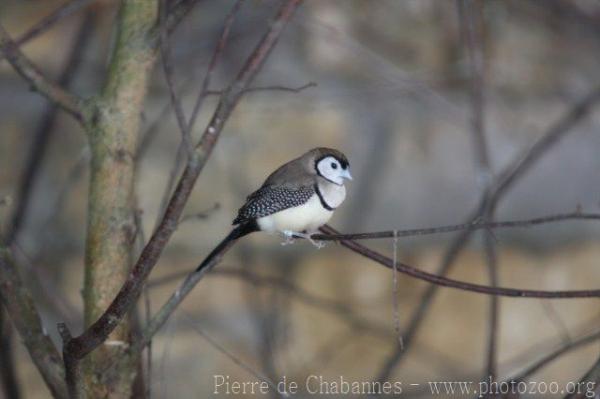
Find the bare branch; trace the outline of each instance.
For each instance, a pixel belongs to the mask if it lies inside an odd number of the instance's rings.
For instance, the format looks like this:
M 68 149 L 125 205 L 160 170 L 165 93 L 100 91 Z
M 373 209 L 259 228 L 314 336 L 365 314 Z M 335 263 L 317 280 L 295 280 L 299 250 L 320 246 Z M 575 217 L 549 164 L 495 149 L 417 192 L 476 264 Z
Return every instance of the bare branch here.
M 219 263 L 226 252 L 233 247 L 237 241 L 231 241 L 202 269 L 197 272 L 193 272 L 189 273 L 180 285 L 147 325 L 140 339 L 132 345 L 131 352 L 135 354 L 141 352 L 149 343 L 153 337 L 164 324 L 179 305 L 203 277 L 211 271 L 213 267 Z
M 351 327 L 353 331 L 367 331 L 378 337 L 382 338 L 389 339 L 390 335 L 389 329 L 385 325 L 380 325 L 372 320 L 368 320 L 357 314 L 346 302 L 334 300 L 327 298 L 315 295 L 299 286 L 279 277 L 261 276 L 246 269 L 222 269 L 218 270 L 214 270 L 207 276 L 216 277 L 237 278 L 247 283 L 258 287 L 263 286 L 270 286 L 283 290 L 288 294 L 293 296 L 306 305 L 326 311 L 343 320 Z M 186 271 L 182 271 L 153 280 L 148 283 L 148 288 L 155 288 L 173 282 L 178 281 L 190 273 Z
M 536 141 L 534 145 L 512 160 L 488 190 L 483 194 L 479 204 L 467 219 L 472 223 L 479 221 L 485 216 L 486 209 L 492 209 L 504 196 L 510 187 L 518 181 L 535 162 L 563 136 L 573 131 L 573 127 L 589 114 L 593 107 L 600 99 L 600 87 L 597 87 L 573 106 Z M 432 283 L 427 289 L 419 302 L 419 306 L 415 311 L 404 335 L 405 349 L 409 346 L 412 338 L 417 332 L 432 302 L 439 286 Z M 462 232 L 450 245 L 436 274 L 443 277 L 449 273 L 459 255 L 472 237 L 473 231 L 469 229 Z M 406 353 L 397 348 L 384 363 L 379 374 L 378 381 L 386 381 Z
M 13 331 L 4 308 L 0 305 L 0 359 L 3 359 L 0 363 L 0 380 L 2 383 L 2 391 L 6 398 L 13 398 L 17 399 L 21 397 L 21 392 L 19 382 L 17 376 L 16 371 L 13 347 Z
M 490 295 L 514 297 L 545 298 L 573 298 L 600 297 L 600 290 L 558 291 L 546 291 L 484 286 L 446 278 L 438 275 L 432 274 L 402 263 L 397 262 L 397 270 L 402 273 L 437 285 Z M 237 241 L 231 241 L 222 251 L 216 255 L 206 267 L 198 272 L 190 272 L 174 293 L 152 319 L 143 333 L 141 339 L 132 346 L 132 351 L 136 353 L 142 350 L 199 281 L 216 265 L 221 261 L 224 254 L 234 246 Z M 393 260 L 377 252 L 371 250 L 352 240 L 337 238 L 345 237 L 329 226 L 324 226 L 321 230 L 325 235 L 313 235 L 321 241 L 331 237 L 353 251 L 387 267 L 393 270 L 394 264 Z M 520 224 L 528 225 L 531 221 L 524 222 L 503 222 L 514 227 Z M 600 219 L 600 215 L 595 215 L 592 219 Z M 554 216 L 547 219 L 552 220 Z M 503 221 L 497 224 L 502 225 Z
M 472 113 L 472 123 L 471 132 L 476 164 L 477 178 L 484 191 L 483 197 L 486 203 L 482 217 L 484 221 L 493 221 L 495 209 L 488 204 L 490 183 L 492 179 L 492 171 L 488 149 L 485 121 L 486 97 L 485 93 L 486 85 L 484 50 L 483 13 L 484 4 L 468 0 L 458 0 L 457 5 L 464 46 L 468 53 L 471 73 L 470 84 L 470 98 Z M 499 314 L 499 299 L 493 295 L 490 299 L 490 306 L 488 330 L 487 363 L 486 375 L 493 379 L 496 377 L 497 349 Z M 489 231 L 484 237 L 484 254 L 489 277 L 490 285 L 494 287 L 498 285 L 497 258 L 494 240 Z
M 29 204 L 34 182 L 42 164 L 43 157 L 47 149 L 47 145 L 53 132 L 57 114 L 57 105 L 52 102 L 46 108 L 34 133 L 30 152 L 27 157 L 27 161 L 19 185 L 16 203 L 17 207 L 13 215 L 5 237 L 6 244 L 9 248 L 21 228 Z M 93 32 L 96 18 L 95 13 L 87 13 L 82 20 L 76 38 L 58 82 L 59 86 L 69 87 L 74 79 L 83 59 L 82 54 L 88 44 Z
M 191 133 L 187 125 L 186 120 L 180 99 L 176 92 L 174 81 L 174 77 L 173 68 L 168 40 L 167 23 L 167 0 L 160 0 L 160 43 L 159 45 L 164 75 L 169 92 L 171 102 L 182 137 L 182 143 L 189 157 L 193 156 L 193 146 L 191 140 Z
M 205 131 L 201 140 L 181 177 L 161 222 L 149 241 L 119 292 L 104 314 L 83 333 L 69 341 L 65 347 L 66 361 L 77 361 L 85 356 L 101 344 L 115 328 L 140 295 L 144 283 L 174 231 L 181 216 L 184 207 L 198 177 L 210 155 L 227 119 L 234 109 L 244 90 L 249 86 L 264 63 L 296 8 L 300 5 L 301 0 L 288 0 L 283 5 L 266 33 L 248 59 L 233 83 L 223 94 L 212 118 Z
M 41 318 L 37 310 L 30 292 L 23 284 L 14 266 L 8 250 L 0 247 L 0 298 L 16 329 L 19 333 L 32 359 L 53 395 L 59 398 L 67 398 L 67 392 L 64 380 L 65 375 L 60 355 L 46 331 L 42 323 Z
M 433 284 L 428 287 L 418 302 L 418 305 L 411 315 L 410 320 L 403 334 L 403 346 L 397 345 L 396 347 L 383 363 L 375 378 L 376 381 L 383 382 L 389 380 L 393 371 L 404 357 L 418 331 L 418 330 L 428 311 L 439 286 Z M 441 265 L 436 274 L 441 276 L 445 276 L 452 265 L 457 258 L 460 252 L 468 242 L 469 238 L 472 234 L 472 230 L 463 230 L 459 236 L 453 241 L 446 253 Z
M 168 105 L 163 107 L 154 120 L 148 127 L 143 135 L 141 143 L 138 148 L 136 159 L 141 159 L 145 154 L 153 140 L 154 140 L 159 132 L 160 124 L 164 122 L 172 108 L 169 101 Z M 298 93 L 312 87 L 316 87 L 318 85 L 312 81 L 308 83 L 297 87 L 291 87 L 280 85 L 257 87 L 252 87 L 245 90 L 246 94 L 265 91 L 282 92 Z M 214 96 L 223 94 L 224 90 L 208 90 L 205 96 Z M 184 95 L 187 91 L 188 86 L 184 86 Z
M 562 355 L 594 342 L 600 340 L 600 331 L 598 331 L 593 333 L 583 336 L 569 343 L 565 344 L 559 348 L 551 352 L 528 367 L 515 376 L 507 379 L 509 381 L 521 381 L 526 379 L 537 372 Z
M 265 375 L 255 370 L 250 366 L 245 363 L 226 349 L 215 340 L 203 331 L 191 317 L 186 315 L 186 322 L 215 349 L 227 357 L 238 366 L 259 380 L 266 382 L 270 387 L 274 393 L 281 397 L 288 397 L 288 394 L 280 393 L 275 383 Z
M 581 99 L 547 130 L 545 134 L 537 141 L 522 155 L 514 160 L 499 176 L 492 188 L 491 193 L 492 205 L 499 201 L 510 187 L 523 175 L 528 171 L 535 162 L 555 144 L 585 118 L 600 100 L 600 87 L 597 87 L 587 95 Z
M 51 101 L 55 103 L 81 123 L 84 123 L 84 118 L 83 101 L 77 97 L 50 80 L 38 70 L 35 66 L 21 51 L 8 34 L 0 23 L 0 50 L 4 55 L 15 70 L 24 80 L 28 82 L 33 89 L 37 91 Z
M 168 15 L 166 23 L 168 33 L 172 34 L 173 32 L 181 22 L 191 11 L 194 7 L 201 0 L 180 0 L 170 7 L 168 11 Z
M 258 92 L 265 91 L 278 91 L 285 92 L 298 93 L 305 90 L 309 88 L 316 87 L 318 83 L 310 82 L 303 85 L 296 87 L 291 87 L 280 85 L 273 85 L 269 86 L 249 88 L 244 92 L 248 93 Z
M 231 29 L 236 16 L 243 3 L 243 0 L 236 0 L 236 1 L 226 17 L 221 34 L 208 66 L 205 76 L 202 83 L 201 88 L 193 108 L 187 127 L 189 131 L 192 131 L 195 123 L 198 116 L 204 99 L 207 95 L 213 73 L 217 64 L 221 57 L 227 43 Z
M 303 85 L 296 87 L 292 87 L 280 85 L 262 86 L 255 87 L 251 87 L 243 91 L 246 94 L 260 92 L 269 91 L 278 92 L 285 92 L 298 93 L 312 87 L 316 87 L 318 83 L 310 82 Z M 206 92 L 206 96 L 213 95 L 219 95 L 223 93 L 223 90 L 209 90 Z
M 485 286 L 451 279 L 441 276 L 429 273 L 403 263 L 398 262 L 398 271 L 412 277 L 441 286 L 488 295 L 496 295 L 510 297 L 535 298 L 579 298 L 600 297 L 600 289 L 592 290 L 554 291 L 533 290 Z M 393 268 L 393 260 L 375 251 L 369 249 L 354 241 L 348 240 L 342 240 L 341 244 L 351 250 L 382 265 L 391 269 Z M 339 234 L 336 230 L 326 225 L 320 229 L 324 234 Z
M 232 9 L 226 17 L 223 30 L 212 56 L 204 79 L 190 118 L 189 123 L 186 120 L 180 102 L 176 96 L 174 84 L 171 77 L 172 73 L 169 58 L 169 53 L 166 47 L 166 34 L 165 21 L 161 20 L 161 50 L 166 79 L 170 94 L 171 101 L 178 125 L 183 138 L 177 150 L 175 162 L 171 170 L 165 190 L 162 198 L 159 216 L 162 216 L 173 190 L 177 175 L 183 163 L 183 155 L 187 153 L 187 159 L 194 157 L 194 150 L 191 144 L 190 137 L 197 117 L 208 88 L 212 74 L 218 62 L 225 47 L 234 18 L 242 4 L 244 0 L 237 0 Z
M 54 130 L 58 107 L 55 103 L 49 102 L 34 133 L 31 147 L 18 188 L 16 205 L 4 238 L 7 248 L 17 247 L 16 240 L 24 221 L 26 211 L 29 206 L 34 182 L 40 169 L 51 135 Z M 90 39 L 95 25 L 95 13 L 89 13 L 81 20 L 79 29 L 76 36 L 75 42 L 70 50 L 65 66 L 58 81 L 60 86 L 66 87 L 70 86 L 81 64 L 82 59 L 81 55 Z M 2 360 L 3 367 L 13 371 L 17 368 L 11 361 L 10 347 L 3 347 Z M 51 280 L 42 278 L 37 280 L 41 283 L 42 290 L 50 303 L 61 303 L 60 298 L 49 294 L 46 286 Z M 10 337 L 11 327 L 8 322 L 2 332 Z M 11 393 L 6 397 L 19 398 L 18 393 L 13 388 Z M 76 313 L 69 312 L 65 314 L 71 315 Z
M 596 398 L 600 395 L 600 357 L 592 366 L 585 375 L 581 378 L 577 384 L 578 389 L 573 392 L 565 396 L 565 399 L 581 399 L 593 397 Z M 582 385 L 586 389 L 579 389 Z
M 183 216 L 180 222 L 180 224 L 191 221 L 199 220 L 203 220 L 207 219 L 212 216 L 215 212 L 219 210 L 221 207 L 220 203 L 215 203 L 212 207 L 206 210 L 202 211 L 192 214 Z
M 523 220 L 519 220 L 495 222 L 486 222 L 480 219 L 467 223 L 429 228 L 425 228 L 402 230 L 392 230 L 377 232 L 342 234 L 315 234 L 311 236 L 314 240 L 329 241 L 382 239 L 385 238 L 420 236 L 465 231 L 488 230 L 515 228 L 528 228 L 539 225 L 558 222 L 578 220 L 600 220 L 600 214 L 592 213 L 587 213 L 573 212 L 571 213 L 559 214 Z
M 15 46 L 20 47 L 35 38 L 44 33 L 54 26 L 59 21 L 88 6 L 88 5 L 97 0 L 72 0 L 65 3 L 43 18 L 35 25 L 15 40 Z

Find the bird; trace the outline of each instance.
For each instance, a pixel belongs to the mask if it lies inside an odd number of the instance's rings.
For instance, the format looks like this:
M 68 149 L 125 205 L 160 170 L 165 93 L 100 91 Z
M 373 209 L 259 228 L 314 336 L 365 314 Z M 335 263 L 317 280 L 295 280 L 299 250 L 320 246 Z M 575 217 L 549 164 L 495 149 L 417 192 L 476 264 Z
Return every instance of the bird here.
M 202 270 L 227 247 L 240 238 L 255 232 L 280 233 L 284 235 L 289 243 L 295 237 L 306 238 L 319 247 L 310 236 L 329 221 L 335 211 L 346 198 L 345 180 L 352 180 L 348 158 L 341 152 L 333 148 L 319 147 L 311 150 L 281 166 L 268 176 L 260 188 L 249 195 L 233 221 L 233 229 L 209 254 L 197 268 L 195 272 Z

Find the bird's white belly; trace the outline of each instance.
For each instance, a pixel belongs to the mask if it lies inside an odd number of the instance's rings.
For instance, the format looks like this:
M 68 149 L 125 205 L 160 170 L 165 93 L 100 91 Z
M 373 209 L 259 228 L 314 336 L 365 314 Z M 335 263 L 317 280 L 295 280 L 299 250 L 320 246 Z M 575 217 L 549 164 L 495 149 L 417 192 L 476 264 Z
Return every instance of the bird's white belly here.
M 268 216 L 257 219 L 258 226 L 262 231 L 271 232 L 281 232 L 285 231 L 302 232 L 315 232 L 320 227 L 329 221 L 333 212 L 324 208 L 320 202 L 319 197 L 315 194 L 304 204 L 300 206 L 287 209 Z

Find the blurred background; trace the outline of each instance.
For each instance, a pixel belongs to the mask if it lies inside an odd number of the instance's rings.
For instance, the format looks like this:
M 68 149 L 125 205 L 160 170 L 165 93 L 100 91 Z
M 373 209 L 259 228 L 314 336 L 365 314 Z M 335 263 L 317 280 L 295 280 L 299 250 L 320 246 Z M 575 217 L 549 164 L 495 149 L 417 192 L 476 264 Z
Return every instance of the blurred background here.
M 582 98 L 600 84 L 600 2 L 593 0 L 530 0 L 480 1 L 471 21 L 483 59 L 483 119 L 492 175 L 481 170 L 473 140 L 472 67 L 464 21 L 456 2 L 437 0 L 307 0 L 297 11 L 254 86 L 310 87 L 295 92 L 267 90 L 249 93 L 234 112 L 186 207 L 186 217 L 151 276 L 146 303 L 154 312 L 176 288 L 184 272 L 192 269 L 229 230 L 232 218 L 244 199 L 279 165 L 315 146 L 335 147 L 348 155 L 355 180 L 348 185 L 348 198 L 330 223 L 345 233 L 426 227 L 465 222 L 476 208 L 487 184 L 545 133 Z M 152 348 L 151 397 L 207 397 L 214 392 L 214 375 L 228 375 L 239 381 L 258 381 L 242 364 L 276 383 L 283 377 L 302 382 L 310 375 L 358 381 L 389 380 L 424 384 L 428 381 L 477 381 L 485 376 L 489 325 L 489 296 L 441 288 L 414 335 L 402 352 L 394 327 L 393 288 L 390 271 L 333 243 L 318 251 L 306 241 L 282 247 L 280 237 L 255 234 L 236 246 L 213 273 L 200 283 L 155 339 Z M 0 61 L 0 218 L 3 229 L 11 220 L 22 175 L 37 131 L 51 129 L 50 136 L 39 155 L 42 166 L 16 242 L 18 263 L 40 306 L 49 332 L 59 345 L 55 322 L 67 320 L 77 333 L 81 331 L 83 264 L 86 217 L 88 152 L 83 130 L 62 112 L 48 125 L 49 105 L 42 97 L 32 92 L 5 61 Z M 600 211 L 600 110 L 598 106 L 534 164 L 498 203 L 496 220 L 522 219 L 576 211 Z M 576 221 L 494 232 L 500 286 L 553 290 L 598 288 L 600 277 L 600 223 Z M 498 331 L 498 379 L 514 376 L 543 356 L 600 327 L 598 299 L 550 300 L 501 298 Z M 28 42 L 22 49 L 48 74 L 84 96 L 94 94 L 102 84 L 113 37 L 117 0 L 102 0 L 69 14 L 47 32 Z M 163 203 L 181 137 L 169 106 L 169 94 L 158 62 L 144 111 L 136 197 L 146 238 L 151 234 Z M 201 0 L 170 39 L 177 86 L 189 114 L 232 0 Z M 280 1 L 247 0 L 236 17 L 229 42 L 210 88 L 220 90 L 233 78 L 263 32 Z M 455 236 L 450 233 L 398 240 L 397 259 L 435 274 Z M 538 381 L 577 382 L 599 357 L 597 341 L 564 355 L 529 377 Z M 65 1 L 3 0 L 0 5 L 0 20 L 15 39 Z M 477 233 L 457 259 L 449 277 L 484 284 L 489 284 L 481 233 Z M 404 332 L 428 285 L 400 274 L 398 291 L 400 326 Z M 17 347 L 18 371 L 26 397 L 43 398 L 50 396 L 24 347 Z M 214 108 L 213 96 L 205 104 L 193 134 L 198 138 Z M 365 244 L 392 257 L 393 240 L 376 240 Z M 429 397 L 425 384 L 420 388 L 407 388 L 404 397 Z

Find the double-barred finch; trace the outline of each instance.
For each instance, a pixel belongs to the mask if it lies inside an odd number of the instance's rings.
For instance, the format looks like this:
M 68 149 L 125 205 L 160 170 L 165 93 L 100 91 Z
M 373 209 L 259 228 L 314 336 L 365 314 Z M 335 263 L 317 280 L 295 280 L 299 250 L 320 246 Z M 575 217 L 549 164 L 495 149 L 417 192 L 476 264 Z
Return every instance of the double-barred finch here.
M 326 148 L 315 148 L 282 166 L 270 175 L 259 189 L 247 197 L 246 203 L 239 209 L 237 217 L 233 221 L 234 228 L 230 233 L 206 258 L 196 270 L 200 270 L 210 263 L 215 256 L 236 240 L 255 231 L 279 232 L 290 238 L 296 236 L 308 238 L 330 219 L 335 209 L 344 201 L 346 194 L 344 179 L 352 179 L 349 169 L 349 162 L 344 154 L 334 149 Z

